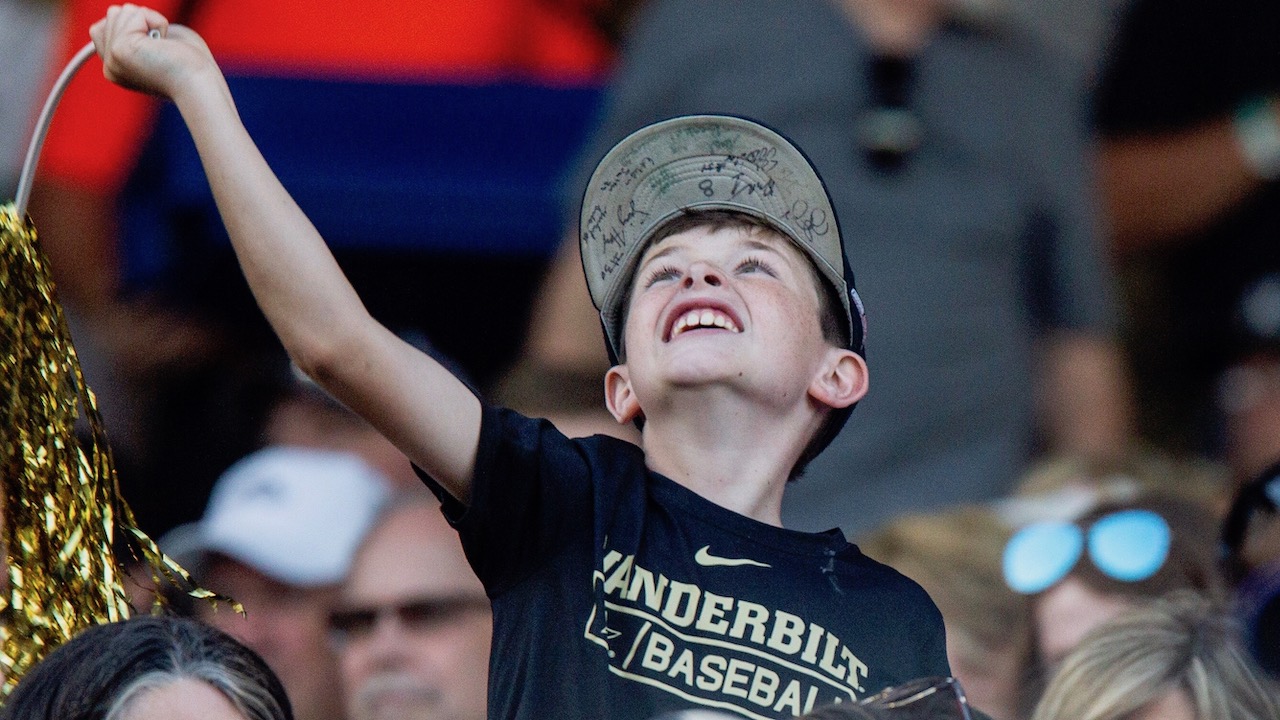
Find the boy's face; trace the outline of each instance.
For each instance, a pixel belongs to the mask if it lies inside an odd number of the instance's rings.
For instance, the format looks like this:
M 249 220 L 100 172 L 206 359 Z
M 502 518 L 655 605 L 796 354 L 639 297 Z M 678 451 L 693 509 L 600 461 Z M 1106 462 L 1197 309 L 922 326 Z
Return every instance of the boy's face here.
M 793 403 L 825 363 L 827 351 L 844 352 L 823 340 L 819 319 L 819 281 L 806 255 L 790 241 L 778 234 L 753 228 L 729 227 L 715 230 L 699 227 L 663 239 L 644 251 L 636 271 L 624 330 L 627 377 L 641 402 L 658 400 L 665 390 L 718 384 L 772 403 Z

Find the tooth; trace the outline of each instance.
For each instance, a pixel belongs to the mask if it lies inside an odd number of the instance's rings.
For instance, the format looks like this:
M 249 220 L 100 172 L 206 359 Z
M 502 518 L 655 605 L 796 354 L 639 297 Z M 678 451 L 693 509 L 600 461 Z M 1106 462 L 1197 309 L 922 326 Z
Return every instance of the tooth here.
M 722 315 L 717 314 L 714 319 L 714 323 L 716 327 L 725 328 L 728 321 L 726 317 Z
M 700 313 L 697 311 L 690 311 L 686 316 L 686 321 L 689 326 L 695 327 L 699 325 L 700 321 Z
M 714 325 L 714 313 L 709 310 L 703 310 L 699 319 L 699 325 L 708 327 Z
M 687 319 L 682 316 L 676 321 L 672 331 L 672 335 L 678 334 L 686 328 L 687 324 Z
M 736 333 L 741 331 L 731 319 L 726 318 L 726 328 Z

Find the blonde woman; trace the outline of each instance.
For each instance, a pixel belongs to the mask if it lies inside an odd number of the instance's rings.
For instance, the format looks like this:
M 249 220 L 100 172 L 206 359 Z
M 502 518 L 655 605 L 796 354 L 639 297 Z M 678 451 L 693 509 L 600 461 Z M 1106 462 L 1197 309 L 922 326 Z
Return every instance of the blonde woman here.
M 1280 717 L 1280 697 L 1241 647 L 1235 626 L 1225 613 L 1195 593 L 1179 592 L 1127 613 L 1089 634 L 1065 659 L 1036 708 L 1031 720 L 1274 720 Z

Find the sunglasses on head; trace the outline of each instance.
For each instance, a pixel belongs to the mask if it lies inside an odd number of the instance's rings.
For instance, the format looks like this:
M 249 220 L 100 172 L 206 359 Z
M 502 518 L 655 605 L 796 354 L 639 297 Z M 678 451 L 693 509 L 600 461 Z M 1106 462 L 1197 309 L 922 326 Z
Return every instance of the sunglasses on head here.
M 967 698 L 959 681 L 953 677 L 926 677 L 890 687 L 860 701 L 861 705 L 894 712 L 895 717 L 916 718 L 923 720 L 972 720 L 972 715 Z
M 1003 573 L 1008 586 L 1019 593 L 1032 594 L 1046 590 L 1061 580 L 1074 568 L 1086 551 L 1093 565 L 1108 577 L 1125 582 L 1137 582 L 1150 578 L 1164 565 L 1170 549 L 1171 531 L 1164 518 L 1151 510 L 1135 509 L 1106 514 L 1094 521 L 1085 530 L 1076 524 L 1064 522 L 1040 522 L 1021 528 L 1006 544 L 1003 557 Z
M 328 618 L 328 626 L 331 636 L 340 643 L 344 643 L 363 640 L 372 635 L 380 623 L 393 616 L 407 632 L 425 632 L 441 627 L 467 612 L 489 607 L 488 599 L 481 597 L 460 596 L 440 598 L 419 598 L 398 603 L 359 607 L 345 607 L 331 611 Z

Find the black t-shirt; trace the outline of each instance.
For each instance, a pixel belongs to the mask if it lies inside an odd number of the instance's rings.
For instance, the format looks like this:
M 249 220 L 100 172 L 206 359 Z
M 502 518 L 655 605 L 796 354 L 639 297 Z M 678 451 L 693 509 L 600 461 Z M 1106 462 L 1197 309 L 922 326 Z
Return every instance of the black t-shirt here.
M 915 677 L 948 674 L 941 615 L 922 589 L 899 573 L 862 555 L 838 530 L 813 535 L 769 526 L 715 505 L 646 467 L 641 449 L 610 437 L 568 440 L 549 424 L 506 410 L 485 408 L 470 506 L 460 505 L 428 479 L 461 537 L 469 559 L 492 600 L 494 615 L 489 717 L 642 720 L 673 709 L 700 707 L 727 710 L 751 718 L 785 718 L 837 699 L 848 701 Z

